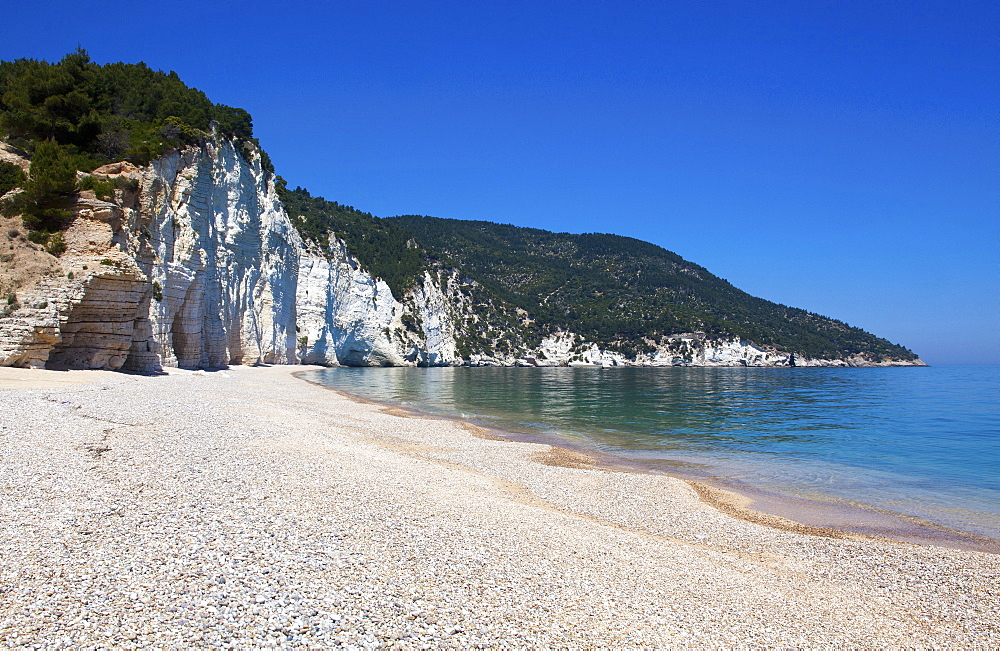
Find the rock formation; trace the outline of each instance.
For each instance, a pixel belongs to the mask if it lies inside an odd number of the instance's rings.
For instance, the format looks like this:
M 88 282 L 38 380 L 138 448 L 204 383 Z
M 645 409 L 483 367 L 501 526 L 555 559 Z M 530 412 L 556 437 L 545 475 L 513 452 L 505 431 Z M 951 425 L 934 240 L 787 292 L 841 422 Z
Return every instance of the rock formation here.
M 119 369 L 146 373 L 163 367 L 216 368 L 232 364 L 417 365 L 687 365 L 710 366 L 869 365 L 865 360 L 802 360 L 737 339 L 709 340 L 699 333 L 677 334 L 630 356 L 583 340 L 569 331 L 552 334 L 531 350 L 505 350 L 503 323 L 483 323 L 463 290 L 476 283 L 446 269 L 430 272 L 406 296 L 394 297 L 387 283 L 367 272 L 335 237 L 323 247 L 303 242 L 279 200 L 272 175 L 263 170 L 259 154 L 243 155 L 229 142 L 211 138 L 205 145 L 172 152 L 143 169 L 121 162 L 94 171 L 102 179 L 129 178 L 134 189 L 120 189 L 106 202 L 85 191 L 74 207 L 75 218 L 65 234 L 67 249 L 31 286 L 14 284 L 0 310 L 0 365 Z M 478 327 L 496 333 L 497 352 L 460 355 L 460 331 Z M 37 255 L 40 247 L 20 242 Z

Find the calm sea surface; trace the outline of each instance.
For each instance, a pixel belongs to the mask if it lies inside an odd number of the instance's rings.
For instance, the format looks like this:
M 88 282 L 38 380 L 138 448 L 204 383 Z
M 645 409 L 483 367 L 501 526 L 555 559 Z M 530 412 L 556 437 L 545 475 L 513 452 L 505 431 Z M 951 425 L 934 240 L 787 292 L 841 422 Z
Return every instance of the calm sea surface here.
M 352 394 L 446 416 L 459 417 L 527 438 L 599 451 L 644 467 L 829 504 L 865 504 L 993 538 L 1000 538 L 1000 367 L 845 369 L 800 368 L 333 368 L 308 373 L 307 379 Z

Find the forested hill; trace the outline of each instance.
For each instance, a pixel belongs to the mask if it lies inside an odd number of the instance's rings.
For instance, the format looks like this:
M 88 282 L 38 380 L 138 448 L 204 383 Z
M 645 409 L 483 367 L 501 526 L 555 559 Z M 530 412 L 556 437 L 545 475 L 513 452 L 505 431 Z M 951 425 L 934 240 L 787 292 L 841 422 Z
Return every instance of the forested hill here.
M 0 213 L 21 215 L 33 241 L 56 251 L 55 242 L 61 241 L 57 233 L 68 225 L 68 205 L 77 191 L 88 189 L 110 194 L 112 187 L 96 187 L 91 178 L 78 183 L 76 171 L 89 172 L 107 163 L 126 160 L 141 166 L 173 149 L 205 143 L 213 129 L 217 135 L 234 141 L 245 156 L 258 151 L 250 114 L 242 109 L 211 102 L 202 91 L 186 86 L 175 72 L 154 71 L 143 63 L 93 63 L 85 50 L 79 49 L 55 63 L 30 59 L 0 61 L 0 139 L 26 152 L 32 161 L 28 179 L 8 162 L 0 162 L 0 196 L 15 187 L 23 186 L 23 192 L 0 205 Z M 274 171 L 266 154 L 260 150 L 261 164 L 268 171 Z
M 836 320 L 752 297 L 701 267 L 655 245 L 630 238 L 600 234 L 574 235 L 491 223 L 410 216 L 383 218 L 315 196 L 299 186 L 290 191 L 283 179 L 275 177 L 276 188 L 293 222 L 305 239 L 321 249 L 334 233 L 370 273 L 386 281 L 397 300 L 418 284 L 425 270 L 453 267 L 478 282 L 485 296 L 477 296 L 477 306 L 501 312 L 511 335 L 517 327 L 524 342 L 564 329 L 629 355 L 671 334 L 701 332 L 711 336 L 739 336 L 754 343 L 814 358 L 840 359 L 861 355 L 872 361 L 916 359 L 911 351 Z M 25 59 L 0 62 L 0 139 L 25 151 L 32 160 L 28 177 L 12 163 L 0 162 L 0 196 L 19 185 L 23 191 L 5 200 L 0 211 L 22 218 L 32 240 L 58 256 L 69 214 L 68 201 L 82 189 L 108 194 L 113 190 L 88 177 L 77 181 L 77 170 L 88 172 L 110 161 L 129 160 L 141 166 L 175 148 L 204 144 L 211 138 L 231 139 L 245 157 L 259 156 L 262 168 L 273 173 L 269 160 L 253 138 L 251 115 L 241 109 L 214 103 L 196 89 L 188 87 L 172 72 L 155 71 L 143 64 L 95 64 L 81 48 L 55 63 Z M 510 317 L 516 307 L 529 314 L 528 321 Z
M 701 267 L 651 243 L 617 235 L 554 233 L 542 230 L 487 222 L 407 216 L 388 219 L 409 231 L 429 257 L 462 270 L 500 298 L 528 312 L 539 325 L 566 328 L 594 341 L 620 342 L 626 350 L 646 339 L 657 340 L 660 336 L 700 330 L 708 335 L 736 335 L 756 343 L 811 357 L 836 359 L 860 354 L 875 360 L 892 359 L 913 360 L 917 356 L 907 349 L 837 320 L 753 297 Z
M 143 165 L 172 148 L 202 142 L 214 121 L 220 134 L 244 142 L 253 141 L 251 115 L 245 110 L 211 102 L 201 91 L 187 86 L 175 72 L 166 73 L 149 68 L 146 64 L 112 63 L 102 65 L 92 62 L 86 51 L 79 49 L 56 63 L 27 59 L 0 62 L 0 137 L 32 154 L 39 142 L 52 141 L 59 146 L 61 154 L 79 170 L 88 171 L 99 165 L 124 159 Z

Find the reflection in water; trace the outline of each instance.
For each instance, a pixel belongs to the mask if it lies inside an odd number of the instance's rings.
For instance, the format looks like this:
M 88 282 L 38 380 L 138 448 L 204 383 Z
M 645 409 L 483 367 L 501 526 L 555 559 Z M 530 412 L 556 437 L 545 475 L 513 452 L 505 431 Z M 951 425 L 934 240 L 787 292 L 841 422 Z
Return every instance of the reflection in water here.
M 825 499 L 854 500 L 917 515 L 963 529 L 1000 537 L 1000 440 L 996 374 L 994 369 L 764 369 L 742 368 L 393 368 L 359 369 L 340 368 L 317 371 L 311 378 L 337 389 L 382 401 L 406 404 L 425 411 L 471 419 L 493 427 L 553 440 L 568 437 L 582 445 L 656 465 L 665 463 L 703 469 L 712 476 L 783 493 Z

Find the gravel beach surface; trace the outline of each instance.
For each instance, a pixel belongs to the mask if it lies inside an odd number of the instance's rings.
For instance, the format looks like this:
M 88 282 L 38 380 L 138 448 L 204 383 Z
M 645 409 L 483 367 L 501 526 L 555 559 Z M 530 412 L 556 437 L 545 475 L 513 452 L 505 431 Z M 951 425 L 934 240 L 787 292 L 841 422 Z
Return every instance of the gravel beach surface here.
M 49 647 L 328 646 L 423 648 L 454 647 L 580 647 L 831 646 L 1000 647 L 1000 555 L 874 540 L 816 536 L 777 529 L 734 517 L 709 506 L 683 481 L 659 475 L 602 470 L 548 445 L 495 440 L 462 423 L 411 417 L 390 408 L 355 401 L 292 376 L 305 368 L 288 366 L 139 376 L 103 372 L 0 369 L 0 645 Z

